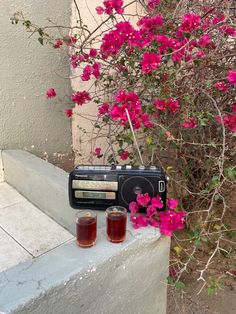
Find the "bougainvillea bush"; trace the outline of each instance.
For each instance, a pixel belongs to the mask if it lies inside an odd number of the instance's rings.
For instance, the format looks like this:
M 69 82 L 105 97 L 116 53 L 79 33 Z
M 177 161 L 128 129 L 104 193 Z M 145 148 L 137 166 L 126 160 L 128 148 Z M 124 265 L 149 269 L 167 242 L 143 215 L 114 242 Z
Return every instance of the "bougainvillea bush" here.
M 80 74 L 80 89 L 75 91 L 68 101 L 68 105 L 64 112 L 67 117 L 81 120 L 74 108 L 81 106 L 89 106 L 92 102 L 97 104 L 97 116 L 92 118 L 95 128 L 109 143 L 107 148 L 98 146 L 95 141 L 91 153 L 94 158 L 104 158 L 110 163 L 118 163 L 122 160 L 134 164 L 139 164 L 139 151 L 146 165 L 156 164 L 162 166 L 170 177 L 169 186 L 170 197 L 178 197 L 180 204 L 172 209 L 174 216 L 181 210 L 187 212 L 186 221 L 188 231 L 174 234 L 175 250 L 171 264 L 174 268 L 174 280 L 178 280 L 186 271 L 193 270 L 199 280 L 207 284 L 207 272 L 220 255 L 231 258 L 235 246 L 234 232 L 235 201 L 231 200 L 236 182 L 236 150 L 235 146 L 236 130 L 236 105 L 235 92 L 236 88 L 235 2 L 226 0 L 179 1 L 161 0 L 136 1 L 104 0 L 94 11 L 98 24 L 95 29 L 89 29 L 82 18 L 78 3 L 74 2 L 77 13 L 77 24 L 68 29 L 54 24 L 39 27 L 17 12 L 12 19 L 13 23 L 23 22 L 29 32 L 37 34 L 40 44 L 48 44 L 57 51 L 69 51 L 69 63 L 72 69 Z M 56 97 L 60 92 L 52 83 L 47 92 L 47 98 Z M 140 148 L 136 148 L 128 120 L 127 110 Z M 147 222 L 151 223 L 152 203 L 147 208 Z M 58 29 L 58 36 L 51 36 L 50 29 Z M 83 82 L 91 83 L 91 88 L 83 89 Z M 222 271 L 232 273 L 233 269 L 229 268 Z M 133 221 L 136 226 L 137 218 L 134 214 Z M 161 217 L 164 222 L 168 212 Z M 92 136 L 91 141 L 95 139 L 101 136 Z M 135 210 L 134 203 L 131 210 Z M 207 253 L 202 257 L 202 252 Z

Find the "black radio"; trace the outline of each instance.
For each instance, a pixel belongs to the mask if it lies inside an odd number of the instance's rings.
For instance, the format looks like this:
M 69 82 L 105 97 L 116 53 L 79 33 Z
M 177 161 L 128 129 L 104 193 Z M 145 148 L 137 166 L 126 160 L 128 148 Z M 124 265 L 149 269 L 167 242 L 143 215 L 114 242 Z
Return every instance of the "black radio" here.
M 166 204 L 167 182 L 164 171 L 160 168 L 155 166 L 145 167 L 146 166 L 133 167 L 129 165 L 121 166 L 122 165 L 105 166 L 79 165 L 69 174 L 69 199 L 71 207 L 75 209 L 98 209 L 105 210 L 108 206 L 119 205 L 128 208 L 129 203 L 136 200 L 137 194 L 143 194 L 148 193 L 152 197 L 159 195 L 165 205 Z

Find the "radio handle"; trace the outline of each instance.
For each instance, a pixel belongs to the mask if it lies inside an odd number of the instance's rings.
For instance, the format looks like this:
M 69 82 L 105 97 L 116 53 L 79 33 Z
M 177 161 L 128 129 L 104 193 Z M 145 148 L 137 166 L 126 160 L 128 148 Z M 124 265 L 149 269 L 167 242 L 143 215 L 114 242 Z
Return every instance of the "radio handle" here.
M 144 164 L 142 157 L 137 141 L 133 128 L 129 113 L 127 109 L 125 108 L 126 113 L 129 123 L 132 135 L 133 135 L 135 145 L 138 151 L 139 156 L 141 163 L 141 165 L 145 165 Z

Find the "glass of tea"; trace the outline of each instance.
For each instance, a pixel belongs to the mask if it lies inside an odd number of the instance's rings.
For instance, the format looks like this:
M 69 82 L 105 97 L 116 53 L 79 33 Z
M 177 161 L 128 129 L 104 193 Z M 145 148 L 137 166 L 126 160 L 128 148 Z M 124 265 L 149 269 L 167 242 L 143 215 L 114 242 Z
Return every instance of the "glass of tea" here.
M 107 233 L 107 237 L 109 241 L 116 243 L 122 242 L 125 240 L 126 234 L 127 215 L 127 211 L 126 208 L 119 206 L 112 206 L 106 209 L 106 217 Z
M 77 244 L 81 247 L 89 247 L 93 246 L 96 242 L 97 236 L 97 215 L 95 212 L 88 210 L 83 210 L 85 211 L 78 212 L 76 215 L 76 234 Z

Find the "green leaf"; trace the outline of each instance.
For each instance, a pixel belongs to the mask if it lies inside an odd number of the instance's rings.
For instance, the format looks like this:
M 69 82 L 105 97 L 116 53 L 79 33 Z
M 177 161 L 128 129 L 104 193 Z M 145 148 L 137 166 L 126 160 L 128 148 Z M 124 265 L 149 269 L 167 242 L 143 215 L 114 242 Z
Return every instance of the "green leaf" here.
M 203 242 L 208 242 L 208 238 L 206 236 L 202 236 L 201 239 Z
M 186 286 L 183 282 L 179 281 L 177 282 L 176 282 L 175 286 L 177 289 L 181 289 L 181 290 L 186 288 Z
M 212 295 L 215 291 L 216 289 L 212 287 L 209 287 L 207 290 L 208 295 Z
M 200 239 L 198 239 L 194 241 L 194 244 L 197 246 L 201 246 L 202 243 Z
M 174 280 L 175 281 L 173 277 L 169 276 L 167 278 L 167 283 L 170 284 L 174 284 Z
M 212 147 L 217 148 L 217 146 L 215 142 L 214 141 L 210 141 L 209 143 Z

